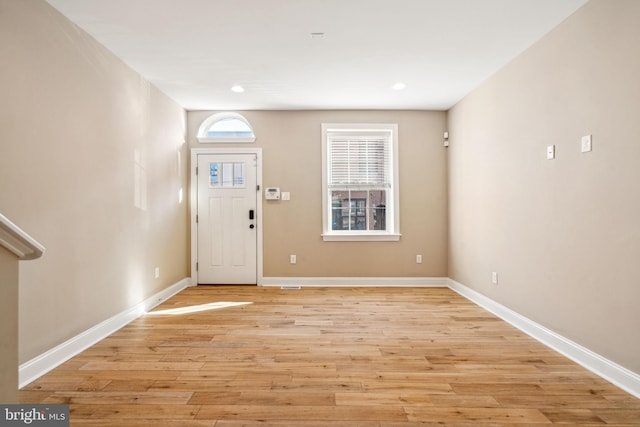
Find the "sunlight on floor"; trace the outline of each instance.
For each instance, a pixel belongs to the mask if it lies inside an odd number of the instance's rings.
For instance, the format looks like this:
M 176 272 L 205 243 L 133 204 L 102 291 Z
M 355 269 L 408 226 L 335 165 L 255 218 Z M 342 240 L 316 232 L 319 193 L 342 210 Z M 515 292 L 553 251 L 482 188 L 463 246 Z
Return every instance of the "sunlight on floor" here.
M 252 304 L 252 302 L 215 302 L 213 303 L 203 304 L 185 307 L 176 308 L 172 309 L 158 310 L 146 313 L 148 315 L 175 315 L 188 314 L 211 310 L 215 310 L 225 308 Z

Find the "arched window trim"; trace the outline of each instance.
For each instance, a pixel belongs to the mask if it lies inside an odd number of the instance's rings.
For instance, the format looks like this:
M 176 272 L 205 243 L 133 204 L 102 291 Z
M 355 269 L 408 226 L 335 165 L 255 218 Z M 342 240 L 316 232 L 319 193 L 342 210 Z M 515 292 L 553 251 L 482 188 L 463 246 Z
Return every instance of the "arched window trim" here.
M 240 114 L 229 112 L 224 112 L 220 113 L 216 113 L 207 118 L 200 126 L 198 131 L 197 138 L 200 143 L 225 143 L 229 142 L 242 143 L 253 143 L 256 139 L 253 128 L 246 118 Z M 246 124 L 251 131 L 251 136 L 245 137 L 231 135 L 225 136 L 207 136 L 209 129 L 221 120 L 227 120 L 229 119 L 236 119 Z

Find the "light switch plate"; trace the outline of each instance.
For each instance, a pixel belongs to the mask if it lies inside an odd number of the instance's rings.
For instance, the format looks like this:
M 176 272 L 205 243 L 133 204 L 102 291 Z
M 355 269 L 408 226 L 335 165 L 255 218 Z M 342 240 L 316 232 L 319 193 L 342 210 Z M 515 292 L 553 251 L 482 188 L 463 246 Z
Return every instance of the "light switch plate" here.
M 581 137 L 581 152 L 583 152 L 583 153 L 592 151 L 592 135 L 586 135 Z
M 546 150 L 547 155 L 547 159 L 554 159 L 555 157 L 555 145 L 550 145 L 548 146 L 547 147 L 547 152 Z

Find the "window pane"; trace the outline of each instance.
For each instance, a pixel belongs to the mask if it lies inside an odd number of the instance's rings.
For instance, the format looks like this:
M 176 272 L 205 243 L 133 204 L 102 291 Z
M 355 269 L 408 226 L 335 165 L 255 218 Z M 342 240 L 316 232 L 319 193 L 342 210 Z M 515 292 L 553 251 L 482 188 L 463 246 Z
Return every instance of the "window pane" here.
M 244 163 L 240 162 L 236 163 L 234 163 L 234 187 L 244 187 Z
M 233 185 L 233 163 L 222 163 L 222 186 L 225 187 L 232 187 Z
M 369 229 L 378 230 L 386 230 L 386 197 L 387 193 L 386 190 L 370 190 L 369 193 L 369 200 L 371 212 L 370 217 L 371 220 Z
M 380 190 L 334 190 L 331 192 L 332 202 L 332 230 L 341 230 L 346 231 L 350 230 L 367 231 L 373 230 L 386 231 L 386 201 L 387 189 Z
M 331 191 L 332 209 L 332 225 L 331 223 L 332 230 L 349 230 L 349 191 Z
M 208 129 L 206 133 L 206 137 L 214 137 L 221 138 L 225 137 L 230 138 L 247 137 L 251 137 L 254 135 L 252 129 L 243 121 L 237 118 L 225 118 L 213 123 Z
M 209 185 L 210 187 L 214 187 L 219 185 L 219 163 L 211 163 L 210 166 L 210 176 Z

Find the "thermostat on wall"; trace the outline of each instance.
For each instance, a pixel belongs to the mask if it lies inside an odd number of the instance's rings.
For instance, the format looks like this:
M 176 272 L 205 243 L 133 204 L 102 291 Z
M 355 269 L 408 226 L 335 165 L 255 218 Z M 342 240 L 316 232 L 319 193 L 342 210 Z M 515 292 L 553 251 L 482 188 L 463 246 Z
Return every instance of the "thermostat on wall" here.
M 268 187 L 266 188 L 265 189 L 265 199 L 268 200 L 280 200 L 280 189 L 276 187 Z

